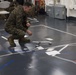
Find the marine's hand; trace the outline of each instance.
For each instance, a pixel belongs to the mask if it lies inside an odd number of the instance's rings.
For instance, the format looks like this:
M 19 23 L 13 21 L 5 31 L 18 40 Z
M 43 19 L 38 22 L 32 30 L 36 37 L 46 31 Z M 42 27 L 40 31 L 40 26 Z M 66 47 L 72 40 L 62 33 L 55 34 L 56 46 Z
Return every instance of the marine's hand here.
M 33 33 L 29 30 L 25 31 L 27 32 L 27 34 L 31 36 L 32 34 Z

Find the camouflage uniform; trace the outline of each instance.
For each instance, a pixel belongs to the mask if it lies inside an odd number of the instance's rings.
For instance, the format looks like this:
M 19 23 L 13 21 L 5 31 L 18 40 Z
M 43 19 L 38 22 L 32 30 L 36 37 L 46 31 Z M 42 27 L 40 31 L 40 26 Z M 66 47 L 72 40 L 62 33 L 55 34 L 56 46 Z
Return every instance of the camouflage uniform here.
M 8 18 L 6 23 L 5 24 L 5 31 L 9 33 L 10 34 L 11 34 L 13 35 L 9 37 L 8 40 L 11 47 L 15 47 L 17 45 L 14 43 L 14 39 L 18 39 L 20 43 L 21 42 L 24 43 L 22 42 L 26 43 L 30 42 L 30 39 L 24 38 L 24 36 L 26 32 L 26 30 L 29 28 L 26 26 L 27 20 L 27 15 L 24 11 L 23 7 L 20 5 L 18 5 L 11 13 L 9 16 L 9 18 Z
M 23 37 L 24 36 L 26 31 L 28 28 L 26 25 L 27 19 L 27 15 L 24 11 L 22 6 L 20 5 L 18 6 L 13 10 L 9 16 L 9 18 L 8 18 L 6 23 L 5 26 L 5 31 L 9 33 L 10 34 L 11 34 L 16 38 Z

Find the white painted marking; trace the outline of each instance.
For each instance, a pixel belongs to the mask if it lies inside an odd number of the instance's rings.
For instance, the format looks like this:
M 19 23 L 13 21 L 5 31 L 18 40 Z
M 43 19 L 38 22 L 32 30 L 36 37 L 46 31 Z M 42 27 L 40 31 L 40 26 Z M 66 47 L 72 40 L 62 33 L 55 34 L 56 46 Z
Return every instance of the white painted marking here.
M 12 53 L 8 54 L 0 55 L 0 59 L 2 57 L 10 56 L 11 55 L 20 54 L 18 53 Z
M 63 51 L 65 48 L 69 46 L 69 44 L 67 44 L 67 45 L 60 49 L 59 52 Z
M 18 53 L 9 53 L 11 54 L 0 55 L 0 57 L 11 56 L 9 55 L 20 54 Z M 66 45 L 68 44 L 62 44 L 64 45 L 53 46 L 53 47 L 57 48 L 57 47 L 61 47 Z M 76 45 L 76 43 L 70 43 L 69 46 L 74 45 Z M 55 57 L 57 57 L 56 55 Z M 23 52 L 22 51 L 22 53 L 23 53 Z M 52 48 L 52 47 L 51 47 L 51 48 Z
M 50 41 L 54 40 L 51 38 L 46 38 L 46 40 Z
M 45 26 L 41 24 L 40 25 L 32 26 L 29 27 L 34 27 Z M 4 31 L 6 29 L 0 29 L 0 31 Z
M 60 54 L 60 52 L 55 50 L 50 52 L 44 52 L 48 55 L 55 56 L 55 55 Z
M 0 37 L 6 40 L 8 40 L 6 37 L 2 36 Z
M 28 50 L 27 52 L 34 51 L 36 48 L 36 46 L 30 43 L 25 44 L 25 48 L 26 46 Z
M 21 51 L 22 52 L 23 52 L 19 43 L 18 40 L 14 40 L 15 44 L 16 42 L 16 47 L 14 47 L 14 50 L 22 55 Z
M 66 45 L 58 51 L 54 50 L 55 51 L 46 52 L 48 51 L 44 52 L 48 55 L 54 56 L 58 54 L 61 54 L 59 53 L 65 49 L 65 48 L 69 46 L 69 44 Z
M 41 46 L 35 48 L 39 49 L 37 50 L 41 50 L 45 49 Z
M 43 25 L 38 25 L 34 26 L 30 26 L 32 27 L 36 27 L 43 26 L 57 31 L 68 34 L 74 36 L 76 36 L 76 35 L 66 32 L 60 30 L 50 27 Z M 65 45 L 54 46 L 50 48 L 52 48 L 55 47 L 53 48 L 60 47 L 67 45 L 68 44 L 63 44 Z M 76 44 L 76 43 L 69 43 L 69 46 Z M 12 54 L 8 54 L 6 55 L 1 55 L 0 57 L 4 56 L 8 56 Z M 17 54 L 18 54 L 18 53 L 17 52 Z
M 57 31 L 62 32 L 60 33 L 65 33 L 73 36 L 76 37 L 76 35 L 71 33 L 67 32 L 54 28 L 47 26 L 44 25 L 44 27 Z
M 45 51 L 49 52 L 54 50 L 56 48 L 49 48 Z
M 34 43 L 48 43 L 48 44 L 53 42 L 47 41 L 31 41 Z
M 62 60 L 73 63 L 74 64 L 76 64 L 76 62 L 73 61 L 68 59 L 63 58 L 58 56 L 53 56 L 55 57 Z
M 76 65 L 76 62 L 75 62 L 71 60 L 60 57 L 56 56 L 53 57 L 57 57 L 55 58 L 63 60 L 69 62 L 70 62 Z M 10 56 L 11 55 L 20 54 L 18 53 L 9 53 L 11 54 L 0 55 L 0 59 L 2 57 Z
M 73 36 L 76 37 L 76 35 L 71 33 L 60 30 L 55 28 L 44 25 L 40 24 L 42 25 L 30 26 L 33 27 L 37 27 L 41 26 L 54 30 L 59 32 L 68 34 Z
M 29 27 L 34 27 L 45 26 L 41 24 L 40 25 L 32 26 Z M 0 31 L 5 31 L 5 29 L 0 29 Z
M 63 46 L 67 45 L 71 46 L 76 44 L 76 43 L 68 43 L 70 44 L 65 44 L 56 46 L 45 48 L 47 49 L 54 48 L 54 49 L 59 47 L 63 47 Z
M 10 53 L 8 54 L 0 55 L 0 59 L 2 57 L 10 56 L 8 55 L 13 55 L 15 53 Z
M 37 27 L 42 26 L 53 30 L 57 31 L 68 34 L 76 37 L 76 35 L 71 33 L 66 32 L 58 29 L 54 28 L 44 25 L 40 24 L 41 25 L 31 26 L 32 27 Z M 4 30 L 3 28 L 2 30 Z
M 18 42 L 18 40 L 14 40 L 14 41 L 16 44 L 16 46 L 20 46 Z
M 54 46 L 47 49 L 46 52 L 50 52 L 53 51 L 55 48 L 58 48 L 58 47 L 63 47 L 63 48 L 60 49 L 59 52 L 60 52 L 65 49 L 66 47 L 73 45 L 73 44 L 76 44 L 76 43 L 70 43 L 70 44 L 58 45 L 58 46 Z M 64 47 L 63 46 L 64 46 Z

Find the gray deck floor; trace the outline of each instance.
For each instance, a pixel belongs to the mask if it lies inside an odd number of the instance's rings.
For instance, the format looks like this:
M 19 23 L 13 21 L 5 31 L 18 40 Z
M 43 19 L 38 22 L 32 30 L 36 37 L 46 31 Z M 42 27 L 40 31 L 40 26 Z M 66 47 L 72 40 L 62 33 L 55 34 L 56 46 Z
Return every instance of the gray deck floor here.
M 0 75 L 75 75 L 76 73 L 76 22 L 71 20 L 63 20 L 53 19 L 46 16 L 40 16 L 39 18 L 38 16 L 39 23 L 34 23 L 30 28 L 30 29 L 33 33 L 33 35 L 29 37 L 31 40 L 32 41 L 46 41 L 46 38 L 50 38 L 54 40 L 50 41 L 52 42 L 52 45 L 47 44 L 49 43 L 41 44 L 39 45 L 43 48 L 45 49 L 38 50 L 40 49 L 35 46 L 37 45 L 36 43 L 32 43 L 26 44 L 30 49 L 30 50 L 23 51 L 23 47 L 19 46 L 19 45 L 15 48 L 9 48 L 9 44 L 7 40 L 5 38 L 6 38 L 9 36 L 9 34 L 4 31 L 4 22 L 2 21 L 0 21 Z M 48 52 L 47 49 L 48 49 L 50 48 L 50 49 Z M 4 38 L 2 37 L 6 37 Z

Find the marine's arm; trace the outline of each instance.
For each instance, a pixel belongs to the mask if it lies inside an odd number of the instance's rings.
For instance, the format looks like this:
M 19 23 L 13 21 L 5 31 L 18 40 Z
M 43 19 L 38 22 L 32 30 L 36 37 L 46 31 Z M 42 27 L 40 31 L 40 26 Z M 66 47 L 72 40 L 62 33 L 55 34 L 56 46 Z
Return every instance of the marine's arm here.
M 20 13 L 21 12 L 17 13 L 16 18 L 16 24 L 18 28 L 23 30 L 26 31 L 27 30 L 22 24 L 22 19 L 23 21 L 22 14 Z

